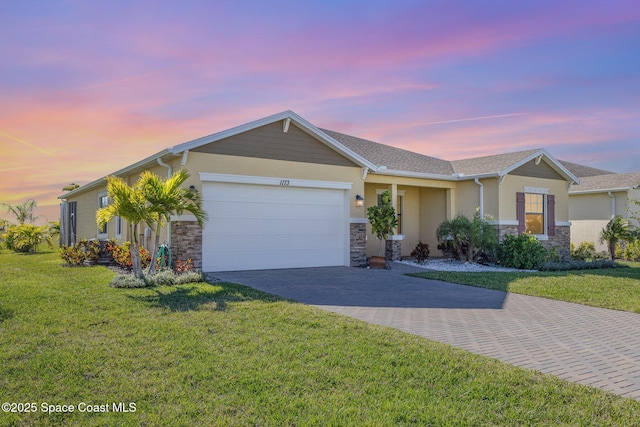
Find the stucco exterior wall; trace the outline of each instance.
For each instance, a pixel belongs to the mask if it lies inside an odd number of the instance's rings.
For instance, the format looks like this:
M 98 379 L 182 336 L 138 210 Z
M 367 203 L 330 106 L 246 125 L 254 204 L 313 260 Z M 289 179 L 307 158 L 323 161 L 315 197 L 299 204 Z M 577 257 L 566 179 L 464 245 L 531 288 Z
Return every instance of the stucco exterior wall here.
M 463 181 L 458 183 L 456 190 L 456 209 L 452 216 L 463 215 L 468 218 L 471 218 L 474 214 L 480 203 L 480 187 L 473 181 Z
M 626 192 L 611 193 L 615 198 L 615 211 L 612 205 L 612 198 L 606 193 L 577 194 L 569 196 L 569 216 L 572 221 L 605 220 L 610 220 L 613 215 L 626 215 L 625 209 L 626 205 Z
M 516 207 L 516 192 L 525 192 L 525 187 L 548 188 L 548 193 L 555 196 L 555 221 L 565 223 L 569 221 L 568 203 L 567 182 L 563 180 L 558 180 L 541 178 L 507 175 L 502 184 L 499 185 L 499 213 L 498 220 L 505 221 L 517 220 Z
M 102 187 L 88 191 L 76 197 L 69 199 L 70 202 L 77 201 L 77 215 L 76 222 L 77 240 L 84 238 L 89 239 L 93 239 L 97 238 L 98 232 L 95 217 L 99 202 L 98 197 L 99 194 L 106 191 L 106 185 Z M 113 221 L 108 224 L 107 231 L 110 233 L 115 233 Z
M 571 220 L 571 243 L 577 247 L 581 242 L 593 242 L 595 245 L 596 251 L 608 251 L 606 243 L 601 243 L 599 239 L 600 231 L 605 227 L 609 220 L 597 220 Z
M 439 224 L 446 219 L 447 213 L 447 198 L 445 189 L 429 188 L 420 188 L 420 226 L 419 239 L 424 243 L 429 245 L 431 256 L 440 256 L 441 254 L 437 248 L 438 242 L 436 236 L 436 230 Z
M 638 225 L 637 221 L 630 219 L 633 213 L 629 210 L 637 209 L 634 204 L 628 202 L 628 198 L 638 198 L 640 195 L 640 191 L 636 190 L 624 191 L 612 192 L 611 196 L 606 192 L 582 194 L 574 194 L 569 196 L 569 215 L 571 222 L 571 243 L 577 246 L 582 242 L 594 242 L 597 251 L 607 251 L 607 246 L 599 241 L 600 232 L 614 215 L 619 215 L 630 220 L 631 224 Z

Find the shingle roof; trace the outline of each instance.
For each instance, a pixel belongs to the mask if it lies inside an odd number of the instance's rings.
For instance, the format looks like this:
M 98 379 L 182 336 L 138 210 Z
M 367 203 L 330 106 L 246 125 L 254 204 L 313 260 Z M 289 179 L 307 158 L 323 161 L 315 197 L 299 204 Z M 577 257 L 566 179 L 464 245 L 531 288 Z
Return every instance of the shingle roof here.
M 616 172 L 614 172 L 595 168 L 562 160 L 558 160 L 562 165 L 577 177 L 580 178 L 601 175 L 612 174 Z
M 349 149 L 376 166 L 384 166 L 390 171 L 398 171 L 424 174 L 461 177 L 503 173 L 515 165 L 538 153 L 544 153 L 548 158 L 549 154 L 542 149 L 537 149 L 452 161 L 448 161 L 371 141 L 327 129 L 319 129 Z
M 348 148 L 377 166 L 385 166 L 390 170 L 442 175 L 452 175 L 454 172 L 451 162 L 386 145 L 325 129 L 320 129 L 324 132 Z
M 572 193 L 588 191 L 603 191 L 615 189 L 630 189 L 635 187 L 640 181 L 640 172 L 628 173 L 620 174 L 612 173 L 600 175 L 590 176 L 580 178 L 581 184 L 579 185 L 572 185 L 568 193 Z
M 489 173 L 496 173 L 504 170 L 518 162 L 540 151 L 540 149 L 529 150 L 481 157 L 452 161 L 451 163 L 455 173 L 466 175 L 473 175 Z

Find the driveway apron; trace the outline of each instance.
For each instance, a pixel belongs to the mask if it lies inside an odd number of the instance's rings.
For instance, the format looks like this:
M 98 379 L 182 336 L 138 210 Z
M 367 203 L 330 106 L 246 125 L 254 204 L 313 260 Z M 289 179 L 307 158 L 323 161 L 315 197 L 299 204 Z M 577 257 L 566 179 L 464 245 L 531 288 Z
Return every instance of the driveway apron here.
M 375 270 L 341 267 L 211 273 L 216 279 L 237 283 L 371 323 L 391 327 L 503 361 L 524 368 L 532 369 L 577 383 L 596 387 L 626 397 L 640 400 L 640 315 L 529 296 L 404 276 L 403 273 L 421 270 L 394 263 L 392 270 Z

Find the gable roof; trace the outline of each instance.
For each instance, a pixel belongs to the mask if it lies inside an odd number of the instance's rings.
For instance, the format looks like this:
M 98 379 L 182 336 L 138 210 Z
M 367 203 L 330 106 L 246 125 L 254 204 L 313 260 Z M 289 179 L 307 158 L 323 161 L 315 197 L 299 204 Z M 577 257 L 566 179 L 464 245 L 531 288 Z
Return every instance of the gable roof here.
M 533 160 L 537 164 L 543 161 L 557 173 L 569 182 L 579 182 L 579 179 L 573 174 L 548 152 L 544 149 L 533 149 L 523 151 L 486 156 L 453 161 L 451 163 L 456 173 L 460 176 L 497 176 L 501 177 L 509 173 Z
M 547 164 L 568 181 L 578 183 L 578 178 L 544 149 L 531 150 L 455 161 L 448 161 L 325 129 L 320 129 L 292 111 L 288 110 L 226 130 L 173 146 L 117 171 L 110 175 L 120 176 L 141 171 L 157 164 L 165 165 L 163 159 L 184 155 L 189 151 L 217 141 L 268 125 L 279 121 L 283 121 L 283 133 L 293 123 L 300 129 L 312 136 L 321 143 L 368 171 L 379 174 L 456 181 L 487 177 L 501 177 L 534 159 L 538 163 L 543 159 Z M 63 199 L 84 191 L 104 184 L 104 177 L 69 192 L 59 197 Z
M 375 165 L 368 160 L 356 153 L 325 133 L 302 117 L 292 111 L 288 110 L 220 132 L 174 146 L 169 151 L 174 154 L 180 154 L 186 151 L 255 129 L 275 122 L 282 121 L 286 122 L 283 127 L 288 127 L 292 121 L 297 127 L 313 136 L 320 142 L 324 144 L 338 152 L 360 166 L 375 169 Z
M 628 173 L 621 174 L 611 173 L 607 174 L 583 177 L 581 180 L 579 185 L 572 185 L 569 190 L 569 194 L 580 194 L 595 193 L 613 191 L 629 191 L 635 188 L 640 182 L 640 172 Z

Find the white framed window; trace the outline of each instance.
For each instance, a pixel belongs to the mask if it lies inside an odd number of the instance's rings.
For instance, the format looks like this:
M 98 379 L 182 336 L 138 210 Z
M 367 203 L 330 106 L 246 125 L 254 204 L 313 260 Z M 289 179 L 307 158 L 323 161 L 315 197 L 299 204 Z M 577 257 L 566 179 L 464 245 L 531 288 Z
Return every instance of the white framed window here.
M 100 209 L 108 206 L 109 204 L 108 194 L 105 192 L 98 194 L 98 208 Z M 98 227 L 98 229 L 97 233 L 99 238 L 103 238 L 107 236 L 108 232 L 108 225 L 106 224 L 102 227 Z
M 115 235 L 117 239 L 121 239 L 122 237 L 122 217 L 118 216 L 115 219 Z
M 546 240 L 550 236 L 555 236 L 555 196 L 550 194 L 548 188 L 528 187 L 524 187 L 524 192 L 516 194 L 517 206 L 518 227 L 519 233 L 525 233 L 534 235 L 540 240 Z
M 545 208 L 545 194 L 525 193 L 525 233 L 529 234 L 540 235 L 545 234 L 545 225 L 546 221 Z

